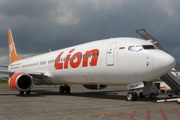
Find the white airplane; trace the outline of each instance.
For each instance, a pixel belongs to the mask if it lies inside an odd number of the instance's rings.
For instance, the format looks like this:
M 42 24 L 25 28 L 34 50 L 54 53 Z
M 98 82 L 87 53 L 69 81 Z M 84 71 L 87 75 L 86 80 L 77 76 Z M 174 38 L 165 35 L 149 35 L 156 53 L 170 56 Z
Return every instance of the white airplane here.
M 8 81 L 9 87 L 13 90 L 17 90 L 20 94 L 24 94 L 24 92 L 29 95 L 34 83 L 38 85 L 60 85 L 59 90 L 60 93 L 70 93 L 70 87 L 66 84 L 83 84 L 85 88 L 92 89 L 102 89 L 109 85 L 114 85 L 134 83 L 142 81 L 148 82 L 153 80 L 165 74 L 173 68 L 176 64 L 175 59 L 170 55 L 163 51 L 158 49 L 151 43 L 147 41 L 141 39 L 133 38 L 115 38 L 95 41 L 79 45 L 66 48 L 32 57 L 24 59 L 22 59 L 17 55 L 11 31 L 11 29 L 8 30 L 9 44 L 9 56 L 10 62 L 8 66 L 1 65 L 0 67 L 7 67 L 9 70 L 1 70 L 0 73 L 9 74 L 10 77 Z M 127 94 L 133 98 L 127 100 L 136 100 L 137 96 L 137 93 L 132 91 Z

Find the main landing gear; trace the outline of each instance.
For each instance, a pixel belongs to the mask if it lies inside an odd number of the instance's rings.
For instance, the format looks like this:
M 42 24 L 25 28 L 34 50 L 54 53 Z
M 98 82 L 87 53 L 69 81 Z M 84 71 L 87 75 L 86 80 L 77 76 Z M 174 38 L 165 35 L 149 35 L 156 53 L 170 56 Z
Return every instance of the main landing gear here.
M 28 90 L 28 91 L 19 91 L 19 94 L 21 95 L 25 94 L 23 93 L 26 92 L 26 93 L 28 96 L 31 92 L 31 90 Z
M 60 86 L 59 89 L 59 91 L 61 94 L 65 92 L 66 93 L 70 93 L 70 85 L 69 87 L 66 83 L 64 86 Z
M 137 93 L 132 91 L 133 92 L 128 92 L 127 96 L 127 100 L 130 101 L 135 101 L 139 98 L 138 97 Z

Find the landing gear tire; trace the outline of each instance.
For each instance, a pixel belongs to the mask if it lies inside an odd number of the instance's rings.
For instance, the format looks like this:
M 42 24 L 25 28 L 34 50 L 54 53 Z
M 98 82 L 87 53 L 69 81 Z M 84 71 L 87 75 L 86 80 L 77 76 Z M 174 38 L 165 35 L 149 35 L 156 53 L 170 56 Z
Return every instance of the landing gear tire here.
M 24 91 L 19 91 L 19 94 L 22 95 L 24 94 Z
M 150 93 L 149 98 L 153 100 L 154 99 L 156 99 L 156 94 L 154 93 Z
M 129 101 L 133 101 L 134 97 L 132 92 L 128 92 L 127 97 L 128 102 Z
M 167 95 L 171 98 L 173 95 Z
M 64 85 L 66 86 L 60 86 L 59 88 L 59 92 L 61 93 L 65 93 L 63 92 L 67 93 L 70 93 L 70 89 L 71 91 L 70 86 Z
M 165 93 L 165 90 L 161 90 L 161 93 Z
M 59 92 L 62 93 L 64 93 L 65 87 L 64 86 L 60 86 L 59 88 Z
M 141 93 L 140 91 L 139 96 L 141 99 L 145 98 L 145 94 L 144 96 L 142 91 Z
M 127 100 L 130 101 L 136 101 L 138 98 L 138 96 L 136 92 L 128 92 L 127 96 Z
M 138 97 L 138 94 L 135 92 L 133 92 L 134 96 L 134 101 L 137 101 Z
M 168 89 L 167 93 L 173 93 L 173 91 L 169 90 Z M 167 95 L 171 98 L 173 95 Z
M 32 90 L 29 90 L 25 92 L 27 93 L 25 94 L 29 95 L 31 91 Z
M 68 93 L 70 93 L 70 86 L 66 86 L 65 88 L 65 92 Z

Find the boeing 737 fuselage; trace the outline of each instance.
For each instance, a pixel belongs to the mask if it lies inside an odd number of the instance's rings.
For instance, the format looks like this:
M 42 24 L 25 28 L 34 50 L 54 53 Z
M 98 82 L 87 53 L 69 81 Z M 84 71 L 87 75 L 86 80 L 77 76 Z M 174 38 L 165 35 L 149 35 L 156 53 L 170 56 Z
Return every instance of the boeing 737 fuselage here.
M 126 84 L 138 82 L 143 81 L 151 81 L 165 74 L 169 71 L 175 66 L 176 62 L 174 58 L 170 55 L 161 50 L 157 49 L 153 44 L 147 41 L 141 39 L 133 38 L 117 38 L 102 40 L 95 41 L 71 47 L 55 51 L 25 59 L 21 59 L 16 53 L 15 47 L 11 33 L 11 31 L 9 28 L 9 45 L 10 63 L 8 67 L 9 71 L 5 72 L 10 75 L 9 86 L 14 90 L 18 90 L 22 94 L 25 90 L 28 94 L 32 88 L 33 83 L 42 85 L 44 84 L 59 85 L 64 84 L 65 86 L 60 86 L 60 92 L 63 93 L 64 91 L 68 93 L 70 92 L 70 87 L 66 84 L 83 84 L 86 88 L 93 89 L 99 89 L 103 88 L 107 85 L 113 85 Z

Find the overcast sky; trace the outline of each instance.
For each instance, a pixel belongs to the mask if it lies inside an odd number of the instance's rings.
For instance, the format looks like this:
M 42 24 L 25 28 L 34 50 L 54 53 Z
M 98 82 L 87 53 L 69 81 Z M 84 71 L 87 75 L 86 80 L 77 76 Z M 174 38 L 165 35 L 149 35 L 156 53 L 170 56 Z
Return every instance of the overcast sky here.
M 17 51 L 17 52 L 22 58 L 27 57 L 38 54 L 44 53 L 50 51 L 48 49 L 55 50 L 91 41 L 109 38 L 120 37 L 133 37 L 140 38 L 142 37 L 135 33 L 136 30 L 143 28 L 152 35 L 159 40 L 162 45 L 180 62 L 180 0 L 0 0 L 0 64 L 9 64 L 8 55 L 8 29 L 11 28 Z

